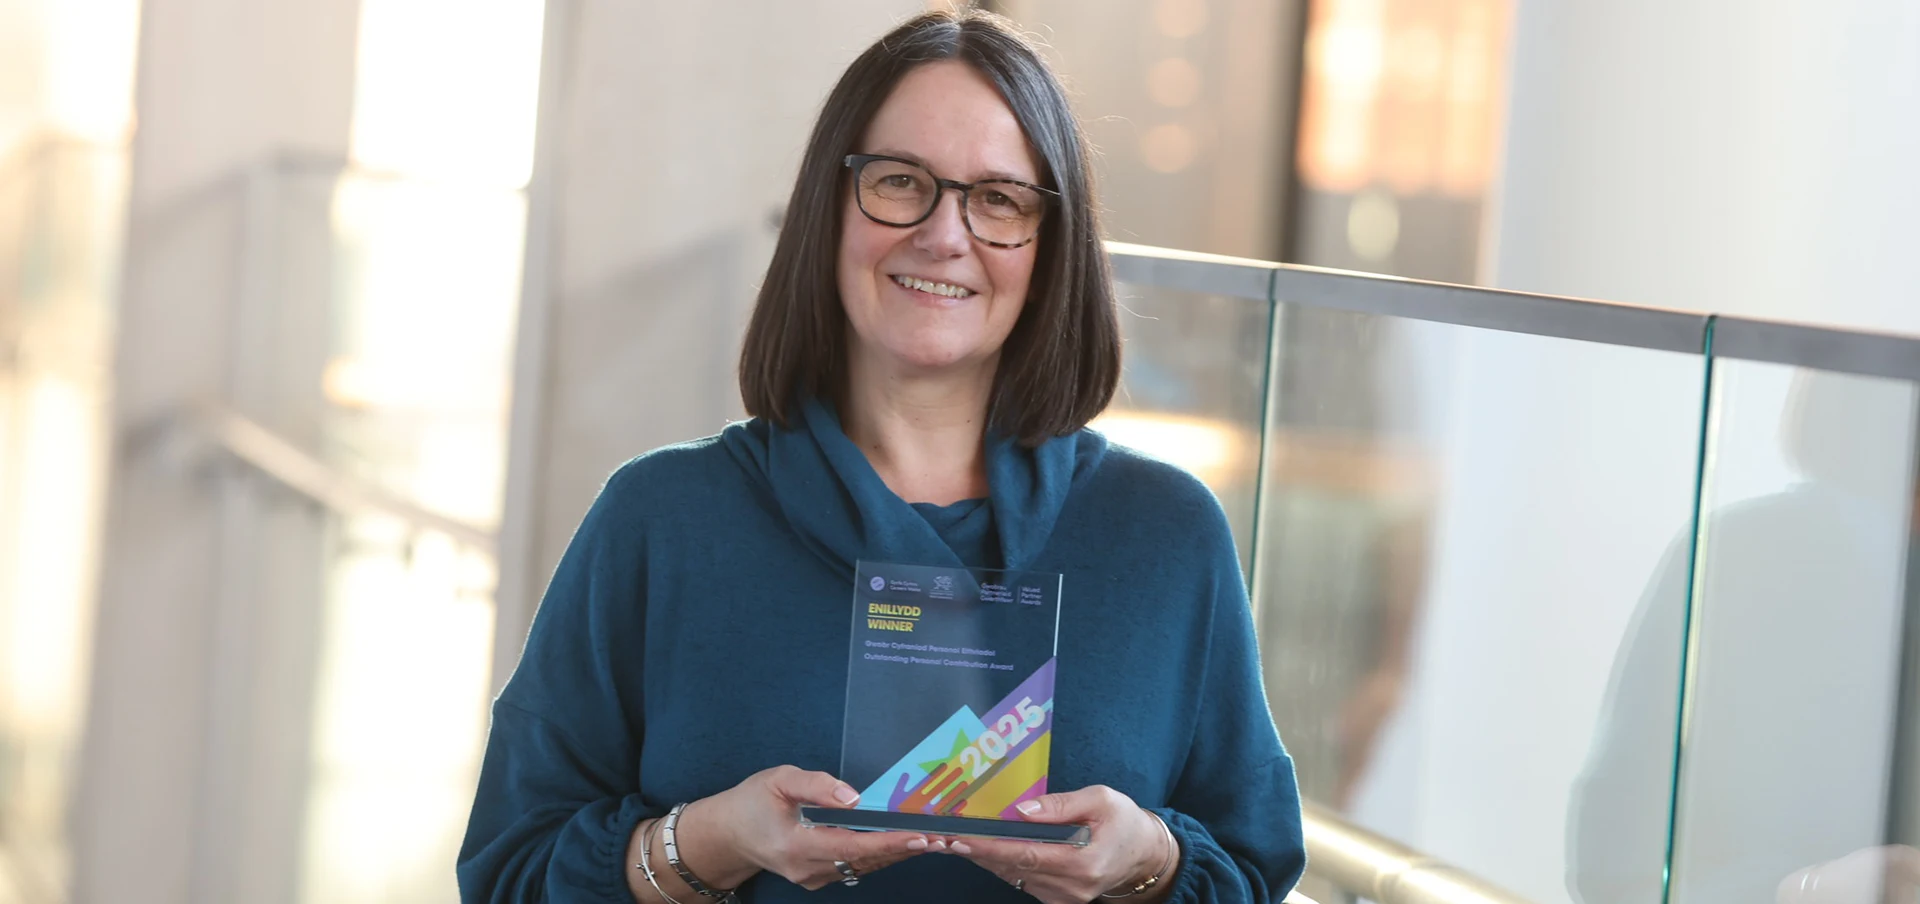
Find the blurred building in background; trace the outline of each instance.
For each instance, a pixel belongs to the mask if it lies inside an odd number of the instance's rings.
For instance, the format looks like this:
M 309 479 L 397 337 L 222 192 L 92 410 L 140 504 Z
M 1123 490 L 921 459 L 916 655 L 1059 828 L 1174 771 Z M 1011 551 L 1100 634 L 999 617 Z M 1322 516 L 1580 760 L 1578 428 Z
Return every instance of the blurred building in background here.
M 455 900 L 452 873 L 493 694 L 510 673 L 549 572 L 606 474 L 639 451 L 714 432 L 741 414 L 733 377 L 739 338 L 817 105 L 852 55 L 926 0 L 712 4 L 601 0 L 0 0 L 0 904 L 121 901 L 359 904 Z M 1099 429 L 1200 475 L 1226 507 L 1253 583 L 1271 704 L 1310 798 L 1344 817 L 1541 901 L 1759 900 L 1795 868 L 1920 834 L 1920 626 L 1907 582 L 1917 394 L 1912 382 L 1679 354 L 1379 315 L 1354 298 L 1294 299 L 1277 277 L 1264 301 L 1199 287 L 1122 284 L 1127 375 Z M 1920 7 L 1905 0 L 993 0 L 1048 45 L 1094 141 L 1110 239 L 1239 258 L 1878 331 L 1920 333 L 1920 300 L 1903 265 L 1920 236 Z M 1746 808 L 1740 789 L 1767 765 L 1816 763 L 1792 800 L 1803 834 L 1761 834 L 1777 814 Z M 1673 749 L 1683 683 L 1692 696 L 1696 780 L 1681 788 Z M 1832 687 L 1793 670 L 1740 682 L 1775 658 L 1851 668 Z M 1743 718 L 1759 695 L 1819 736 Z
M 11 900 L 63 899 L 71 871 L 68 807 L 74 791 L 89 704 L 95 589 L 101 568 L 106 458 L 110 442 L 116 299 L 127 211 L 127 139 L 131 133 L 138 4 L 132 0 L 0 5 L 0 839 L 0 894 Z

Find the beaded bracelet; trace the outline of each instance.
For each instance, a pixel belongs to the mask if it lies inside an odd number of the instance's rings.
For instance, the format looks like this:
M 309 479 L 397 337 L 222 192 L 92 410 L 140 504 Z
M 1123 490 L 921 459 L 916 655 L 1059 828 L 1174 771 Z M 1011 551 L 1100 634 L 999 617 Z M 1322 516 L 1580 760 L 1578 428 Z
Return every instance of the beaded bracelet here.
M 737 904 L 736 889 L 718 890 L 711 888 L 698 878 L 680 858 L 678 854 L 676 831 L 678 819 L 689 804 L 684 802 L 674 806 L 662 822 L 660 830 L 669 864 L 682 880 L 700 896 L 733 904 Z
M 1168 851 L 1167 858 L 1161 868 L 1127 892 L 1116 894 L 1101 893 L 1101 898 L 1125 898 L 1144 894 L 1156 887 L 1163 877 L 1173 869 L 1178 852 L 1178 845 L 1170 829 L 1159 815 L 1143 808 L 1161 829 L 1167 843 Z

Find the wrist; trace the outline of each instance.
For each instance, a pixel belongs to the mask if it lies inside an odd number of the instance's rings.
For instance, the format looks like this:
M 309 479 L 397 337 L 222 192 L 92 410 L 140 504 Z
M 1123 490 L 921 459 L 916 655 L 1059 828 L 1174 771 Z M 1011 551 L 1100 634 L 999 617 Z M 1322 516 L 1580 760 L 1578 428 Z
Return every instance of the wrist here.
M 1177 864 L 1179 852 L 1178 842 L 1165 822 L 1156 812 L 1142 809 L 1154 825 L 1154 835 L 1160 843 L 1148 845 L 1147 856 L 1140 865 L 1142 870 L 1135 874 L 1144 878 L 1149 877 L 1158 878 L 1160 883 L 1164 883 Z
M 1135 868 L 1129 875 L 1138 878 L 1130 878 L 1121 885 L 1102 893 L 1102 898 L 1128 898 L 1144 896 L 1143 900 L 1159 900 L 1164 898 L 1179 860 L 1179 846 L 1170 829 L 1158 814 L 1142 808 L 1140 813 L 1153 824 L 1152 836 L 1160 840 L 1158 846 L 1150 843 L 1143 846 L 1136 858 Z
M 762 869 L 745 854 L 730 824 L 724 818 L 724 806 L 716 806 L 714 799 L 710 798 L 690 803 L 682 813 L 676 827 L 678 852 L 684 864 L 692 870 L 708 885 L 728 889 L 736 889 Z

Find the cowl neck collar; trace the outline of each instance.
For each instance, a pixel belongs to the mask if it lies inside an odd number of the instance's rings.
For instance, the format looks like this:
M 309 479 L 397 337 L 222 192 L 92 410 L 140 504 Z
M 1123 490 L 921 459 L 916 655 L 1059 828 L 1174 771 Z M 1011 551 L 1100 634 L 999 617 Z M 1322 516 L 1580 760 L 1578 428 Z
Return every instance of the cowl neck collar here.
M 783 517 L 815 554 L 850 580 L 857 560 L 952 566 L 967 565 L 959 557 L 922 514 L 887 487 L 858 448 L 846 435 L 832 406 L 816 399 L 803 403 L 785 428 L 760 419 L 729 425 L 721 441 L 742 468 L 769 492 Z M 1097 468 L 1106 450 L 1106 439 L 1094 431 L 1083 430 L 1069 436 L 1052 438 L 1034 449 L 1025 449 L 1011 438 L 991 430 L 984 440 L 991 512 L 1004 568 L 1029 568 L 1045 548 L 1070 491 Z

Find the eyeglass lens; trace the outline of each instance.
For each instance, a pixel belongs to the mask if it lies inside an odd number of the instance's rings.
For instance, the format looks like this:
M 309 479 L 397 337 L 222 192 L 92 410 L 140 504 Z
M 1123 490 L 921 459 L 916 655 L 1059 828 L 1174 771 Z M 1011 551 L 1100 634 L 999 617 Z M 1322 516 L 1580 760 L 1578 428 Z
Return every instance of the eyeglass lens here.
M 857 199 L 864 214 L 889 225 L 906 226 L 918 223 L 938 204 L 942 192 L 936 179 L 924 168 L 901 161 L 879 159 L 867 161 L 859 171 Z M 975 184 L 966 194 L 965 219 L 974 235 L 984 241 L 1004 245 L 1022 245 L 1036 235 L 1044 212 L 1044 199 L 1038 192 L 1014 182 L 989 180 Z

